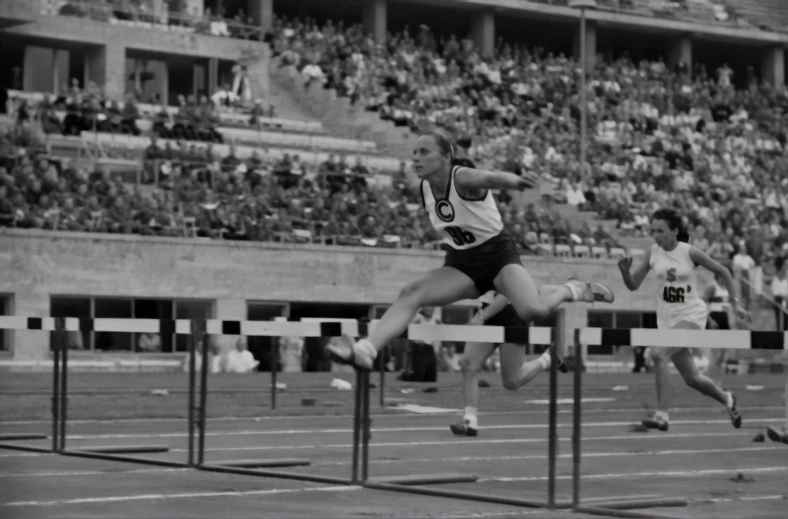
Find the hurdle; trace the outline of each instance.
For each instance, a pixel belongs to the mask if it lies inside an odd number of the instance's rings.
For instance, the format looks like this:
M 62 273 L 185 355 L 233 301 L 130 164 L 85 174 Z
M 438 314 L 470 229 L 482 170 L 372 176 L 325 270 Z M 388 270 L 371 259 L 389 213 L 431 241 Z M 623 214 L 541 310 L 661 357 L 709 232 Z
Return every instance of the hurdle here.
M 788 350 L 788 332 L 725 330 L 617 329 L 582 328 L 574 330 L 575 366 L 580 366 L 581 358 L 581 345 L 592 347 L 595 353 L 612 353 L 612 348 L 618 346 L 647 347 L 703 347 L 724 349 Z M 635 509 L 688 506 L 685 498 L 662 498 L 629 500 L 599 501 L 586 505 L 581 502 L 580 477 L 581 460 L 582 380 L 582 370 L 575 368 L 573 394 L 573 474 L 572 511 L 610 517 L 659 517 L 652 514 L 646 514 L 629 511 Z M 788 383 L 786 389 L 786 409 L 788 413 Z
M 435 325 L 421 324 L 411 325 L 402 337 L 427 342 L 438 340 L 489 343 L 501 343 L 510 342 L 546 346 L 557 345 L 551 351 L 548 445 L 548 489 L 546 501 L 474 492 L 433 488 L 432 485 L 459 483 L 474 483 L 478 481 L 478 476 L 466 474 L 434 474 L 393 477 L 368 477 L 368 456 L 364 456 L 362 473 L 365 477 L 361 484 L 366 488 L 439 497 L 532 508 L 566 509 L 571 507 L 570 500 L 556 500 L 557 414 L 557 376 L 558 352 L 565 347 L 565 312 L 563 308 L 556 311 L 557 328 L 476 326 L 460 325 Z M 369 415 L 369 373 L 364 372 L 365 383 L 364 438 L 368 440 L 371 421 Z
M 555 468 L 557 449 L 557 364 L 559 352 L 567 352 L 568 344 L 564 311 L 559 309 L 557 328 L 521 328 L 456 325 L 411 325 L 402 337 L 425 341 L 444 340 L 502 343 L 517 342 L 544 345 L 554 344 L 550 373 L 549 454 L 548 496 L 547 502 L 471 492 L 430 488 L 431 485 L 475 482 L 477 477 L 466 474 L 433 474 L 403 477 L 374 477 L 369 474 L 370 429 L 371 425 L 369 371 L 357 371 L 354 412 L 352 473 L 350 479 L 275 470 L 270 469 L 292 466 L 309 466 L 309 460 L 294 459 L 222 461 L 204 462 L 207 403 L 208 335 L 335 337 L 346 335 L 353 337 L 365 336 L 375 323 L 287 322 L 211 320 L 34 318 L 13 316 L 0 316 L 0 329 L 57 331 L 54 347 L 53 396 L 53 441 L 51 449 L 2 443 L 0 448 L 58 453 L 62 455 L 174 467 L 188 467 L 205 471 L 346 485 L 359 485 L 365 488 L 533 508 L 571 509 L 577 512 L 618 517 L 660 517 L 632 510 L 638 509 L 687 505 L 686 499 L 670 498 L 582 502 L 580 488 L 582 395 L 581 345 L 604 349 L 622 345 L 654 347 L 676 344 L 681 346 L 740 349 L 788 350 L 788 332 L 705 330 L 610 329 L 584 328 L 573 330 L 575 361 L 573 423 L 573 467 L 571 500 L 558 500 L 555 495 Z M 163 452 L 166 446 L 118 446 L 113 449 L 101 448 L 65 449 L 68 355 L 65 346 L 65 332 L 85 330 L 96 331 L 170 333 L 191 335 L 189 354 L 189 463 L 137 458 L 123 455 L 141 452 Z M 196 343 L 202 339 L 203 351 L 199 403 L 196 405 Z M 199 437 L 194 441 L 194 429 L 199 429 Z

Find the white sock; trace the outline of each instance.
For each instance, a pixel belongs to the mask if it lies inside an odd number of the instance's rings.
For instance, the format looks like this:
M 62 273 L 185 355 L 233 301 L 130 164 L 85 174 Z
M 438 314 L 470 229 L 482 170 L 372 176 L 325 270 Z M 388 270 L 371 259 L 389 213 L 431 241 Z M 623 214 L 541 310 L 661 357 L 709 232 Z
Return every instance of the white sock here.
M 377 355 L 377 350 L 371 342 L 367 339 L 362 339 L 356 343 L 356 346 L 362 351 L 370 356 L 374 360 Z
M 541 365 L 544 371 L 546 371 L 550 368 L 551 362 L 551 353 L 549 349 L 543 353 L 537 360 Z
M 569 288 L 573 301 L 578 301 L 582 299 L 582 293 L 583 295 L 582 289 L 574 284 L 570 283 L 567 283 L 562 286 Z
M 728 410 L 732 409 L 734 403 L 733 398 L 733 396 L 731 392 L 726 392 L 727 399 L 726 406 Z
M 463 420 L 468 422 L 468 426 L 475 429 L 478 428 L 477 408 L 472 406 L 466 406 L 464 411 L 464 415 Z

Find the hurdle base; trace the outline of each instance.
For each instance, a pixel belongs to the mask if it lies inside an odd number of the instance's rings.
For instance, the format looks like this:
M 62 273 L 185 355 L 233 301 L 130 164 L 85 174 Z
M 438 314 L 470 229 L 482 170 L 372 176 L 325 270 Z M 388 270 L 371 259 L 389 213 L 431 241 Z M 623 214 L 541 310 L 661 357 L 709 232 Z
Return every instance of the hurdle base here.
M 446 473 L 444 474 L 432 474 L 416 476 L 385 476 L 370 478 L 368 481 L 379 483 L 402 485 L 408 486 L 445 484 L 456 483 L 474 483 L 478 480 L 478 476 L 453 473 Z
M 596 501 L 588 505 L 597 508 L 603 508 L 617 510 L 642 509 L 646 508 L 669 507 L 683 507 L 688 505 L 687 500 L 678 498 L 655 498 L 657 499 L 633 500 L 634 499 L 626 500 L 604 501 Z
M 43 440 L 48 439 L 48 436 L 44 434 L 27 434 L 21 433 L 17 434 L 12 433 L 8 434 L 0 434 L 0 442 L 9 441 L 35 440 Z
M 652 514 L 627 510 L 619 510 L 611 508 L 606 508 L 594 506 L 580 506 L 573 508 L 573 512 L 610 517 L 633 519 L 673 519 L 667 516 L 661 516 L 656 514 Z
M 23 445 L 8 444 L 2 443 L 4 444 L 0 444 L 0 449 L 16 450 L 21 451 L 40 453 L 51 453 L 53 452 L 51 448 L 45 448 Z
M 457 499 L 515 506 L 526 508 L 549 508 L 548 502 L 543 501 L 534 501 L 525 499 L 469 492 L 419 487 L 421 486 L 411 486 L 399 484 L 379 483 L 369 480 L 361 485 L 366 488 L 388 491 Z M 568 509 L 572 506 L 571 501 L 566 500 L 556 502 L 552 508 L 557 509 Z
M 166 467 L 183 468 L 190 467 L 187 463 L 176 462 L 163 460 L 154 460 L 142 458 L 136 458 L 114 454 L 106 454 L 76 450 L 64 450 L 59 453 L 66 456 L 78 457 L 111 461 L 115 461 Z
M 263 477 L 286 479 L 330 484 L 335 485 L 351 485 L 355 484 L 351 480 L 347 479 L 296 473 L 270 470 L 251 469 L 210 464 L 203 464 L 195 467 L 202 471 L 225 473 Z
M 788 444 L 788 429 L 781 429 L 775 426 L 771 426 L 767 428 L 767 434 L 770 439 L 775 442 Z
M 152 453 L 160 453 L 169 451 L 169 447 L 165 445 L 141 445 L 139 446 L 109 446 L 85 447 L 77 449 L 78 451 L 83 452 L 103 454 L 129 454 Z
M 284 459 L 269 459 L 247 460 L 237 460 L 215 461 L 210 464 L 213 465 L 229 467 L 250 468 L 273 468 L 280 467 L 303 466 L 311 466 L 311 461 L 307 459 L 286 458 Z

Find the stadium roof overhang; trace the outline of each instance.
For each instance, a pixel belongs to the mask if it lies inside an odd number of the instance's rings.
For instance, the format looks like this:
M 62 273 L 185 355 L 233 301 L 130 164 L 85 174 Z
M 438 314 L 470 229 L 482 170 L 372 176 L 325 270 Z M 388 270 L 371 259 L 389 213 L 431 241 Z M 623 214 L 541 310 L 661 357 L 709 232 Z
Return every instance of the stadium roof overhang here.
M 771 32 L 758 29 L 710 23 L 706 24 L 674 19 L 647 16 L 600 9 L 587 11 L 587 19 L 595 21 L 598 25 L 625 31 L 644 32 L 666 36 L 681 36 L 690 35 L 694 38 L 707 41 L 714 41 L 752 45 L 788 45 L 788 33 Z M 568 21 L 579 20 L 580 16 L 579 10 L 567 7 L 514 0 L 419 0 L 423 3 L 445 6 L 493 9 L 497 16 L 511 16 L 550 21 Z

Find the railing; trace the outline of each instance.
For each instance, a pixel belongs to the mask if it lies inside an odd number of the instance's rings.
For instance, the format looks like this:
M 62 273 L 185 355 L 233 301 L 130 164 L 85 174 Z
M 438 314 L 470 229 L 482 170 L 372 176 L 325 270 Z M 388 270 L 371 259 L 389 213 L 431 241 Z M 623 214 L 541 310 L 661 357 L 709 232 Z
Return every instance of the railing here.
M 150 28 L 155 28 L 239 39 L 263 41 L 264 32 L 261 27 L 245 23 L 239 20 L 204 16 L 192 16 L 187 13 L 168 11 L 166 2 L 161 1 L 161 9 L 155 11 L 152 4 L 139 10 L 128 2 L 116 0 L 110 3 L 86 0 L 43 0 L 41 8 L 44 15 L 82 17 L 104 22 L 119 24 L 128 24 Z

